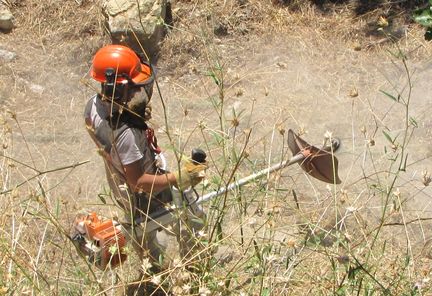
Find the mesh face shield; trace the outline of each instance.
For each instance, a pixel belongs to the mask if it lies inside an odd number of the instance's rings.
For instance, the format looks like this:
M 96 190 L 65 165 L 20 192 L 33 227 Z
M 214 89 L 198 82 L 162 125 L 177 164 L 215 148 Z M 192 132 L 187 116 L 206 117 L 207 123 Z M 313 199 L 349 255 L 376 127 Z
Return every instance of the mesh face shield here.
M 153 69 L 150 64 L 145 62 L 141 62 L 147 65 L 151 71 L 151 76 L 147 79 L 140 83 L 131 83 L 129 87 L 128 99 L 127 104 L 128 109 L 135 113 L 146 121 L 151 118 L 151 110 L 150 103 L 152 96 L 153 92 L 154 80 L 154 74 Z
M 153 74 L 147 79 L 140 83 L 135 83 L 125 74 L 117 74 L 113 68 L 108 68 L 105 72 L 106 81 L 102 85 L 102 93 L 103 97 L 102 99 L 107 107 L 109 106 L 109 114 L 113 114 L 120 111 L 121 106 L 123 106 L 125 111 L 129 113 L 134 117 L 139 117 L 134 119 L 135 120 L 140 119 L 146 121 L 151 118 L 151 111 L 150 102 L 153 92 L 154 78 Z M 120 75 L 125 78 L 125 83 L 115 83 Z M 148 65 L 151 70 L 151 66 L 148 63 Z
M 153 77 L 151 77 L 142 83 L 135 83 L 129 79 L 124 83 L 115 83 L 116 77 L 114 69 L 107 69 L 105 74 L 106 78 L 106 82 L 102 84 L 102 100 L 108 111 L 112 117 L 115 113 L 124 112 L 129 113 L 129 116 L 122 117 L 135 122 L 139 121 L 144 122 L 150 120 L 151 116 L 151 110 L 150 101 L 153 94 L 153 86 L 154 82 Z
M 126 103 L 127 107 L 127 110 L 131 111 L 132 114 L 137 115 L 146 121 L 150 119 L 151 117 L 151 111 L 150 102 L 151 96 L 148 96 L 148 94 L 145 88 L 140 88 L 138 89 L 134 87 L 130 90 L 130 98 L 128 102 Z

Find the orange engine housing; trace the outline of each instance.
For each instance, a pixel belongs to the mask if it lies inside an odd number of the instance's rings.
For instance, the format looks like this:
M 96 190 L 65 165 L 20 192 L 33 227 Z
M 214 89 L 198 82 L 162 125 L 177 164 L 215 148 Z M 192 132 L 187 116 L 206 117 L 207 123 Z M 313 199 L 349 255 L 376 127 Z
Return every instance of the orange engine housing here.
M 103 219 L 93 212 L 86 216 L 78 217 L 75 222 L 75 228 L 80 235 L 78 239 L 75 240 L 80 242 L 78 242 L 80 250 L 87 256 L 89 261 L 99 268 L 104 269 L 107 267 L 115 268 L 127 259 L 127 254 L 125 253 L 126 239 L 119 224 L 111 219 Z

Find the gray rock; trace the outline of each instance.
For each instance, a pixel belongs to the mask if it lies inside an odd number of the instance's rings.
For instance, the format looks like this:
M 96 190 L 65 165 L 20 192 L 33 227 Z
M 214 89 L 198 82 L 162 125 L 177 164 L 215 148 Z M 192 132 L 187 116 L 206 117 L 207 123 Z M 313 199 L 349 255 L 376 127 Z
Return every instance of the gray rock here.
M 0 49 L 0 60 L 5 62 L 9 62 L 15 59 L 16 55 L 14 52 L 12 52 L 2 49 Z
M 153 56 L 159 51 L 159 43 L 162 39 L 164 35 L 164 22 L 166 15 L 168 0 L 104 0 L 102 7 L 106 20 L 108 29 L 114 43 L 119 43 L 128 45 L 138 52 L 142 52 L 141 45 L 149 56 Z
M 13 22 L 14 18 L 12 14 L 8 8 L 0 2 L 0 30 L 4 31 L 8 31 L 12 30 L 13 26 Z

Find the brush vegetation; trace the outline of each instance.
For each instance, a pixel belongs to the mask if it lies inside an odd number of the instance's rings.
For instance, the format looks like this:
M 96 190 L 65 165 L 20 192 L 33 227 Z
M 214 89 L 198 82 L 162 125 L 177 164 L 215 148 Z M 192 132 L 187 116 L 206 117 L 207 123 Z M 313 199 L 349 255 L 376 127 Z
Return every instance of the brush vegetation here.
M 139 281 L 149 282 L 174 295 L 426 295 L 432 294 L 430 281 L 432 252 L 430 238 L 431 152 L 416 149 L 419 142 L 431 143 L 430 120 L 415 94 L 416 68 L 413 64 L 430 54 L 430 47 L 423 39 L 423 31 L 411 22 L 410 12 L 427 1 L 369 1 L 377 4 L 362 5 L 363 1 L 176 1 L 172 7 L 173 25 L 169 27 L 158 59 L 160 92 L 155 94 L 153 123 L 159 130 L 159 138 L 168 155 L 186 153 L 196 145 L 207 151 L 209 166 L 206 182 L 197 188 L 200 193 L 209 192 L 290 157 L 286 139 L 288 128 L 292 128 L 310 142 L 320 145 L 322 138 L 340 137 L 336 132 L 322 129 L 330 124 L 303 125 L 300 118 L 284 106 L 276 106 L 277 112 L 266 114 L 272 97 L 271 81 L 266 80 L 266 74 L 277 70 L 257 67 L 249 73 L 241 72 L 242 63 L 237 56 L 243 46 L 261 45 L 277 35 L 289 35 L 292 41 L 308 50 L 330 39 L 344 44 L 354 52 L 360 51 L 368 58 L 382 51 L 395 78 L 382 77 L 382 87 L 374 91 L 380 103 L 361 96 L 357 87 L 351 88 L 347 97 L 353 123 L 344 129 L 339 163 L 342 185 L 324 184 L 310 178 L 298 168 L 292 167 L 267 176 L 242 188 L 218 197 L 205 205 L 208 216 L 207 226 L 200 236 L 205 248 L 196 259 L 181 260 L 172 249 L 159 263 L 167 269 L 161 274 L 152 274 L 147 261 L 139 262 L 131 250 L 127 263 L 114 270 L 98 270 L 79 255 L 71 240 L 70 231 L 74 217 L 80 210 L 94 209 L 111 218 L 119 213 L 104 185 L 103 169 L 82 122 L 81 113 L 87 97 L 98 89 L 86 74 L 93 54 L 103 44 L 108 43 L 98 1 L 66 1 L 6 0 L 16 17 L 17 28 L 0 39 L 22 56 L 11 64 L 1 66 L 0 92 L 9 100 L 2 102 L 0 141 L 3 150 L 0 165 L 0 295 L 118 295 L 140 293 L 130 288 Z M 278 56 L 288 55 L 288 61 L 275 63 L 278 73 L 286 73 L 297 59 L 288 52 L 278 52 Z M 39 80 L 46 88 L 42 94 L 35 94 L 31 87 Z M 239 101 L 248 98 L 247 108 L 238 108 Z M 331 61 L 322 59 L 317 67 L 327 67 Z M 308 108 L 321 109 L 312 103 Z M 137 279 L 141 270 L 146 276 Z

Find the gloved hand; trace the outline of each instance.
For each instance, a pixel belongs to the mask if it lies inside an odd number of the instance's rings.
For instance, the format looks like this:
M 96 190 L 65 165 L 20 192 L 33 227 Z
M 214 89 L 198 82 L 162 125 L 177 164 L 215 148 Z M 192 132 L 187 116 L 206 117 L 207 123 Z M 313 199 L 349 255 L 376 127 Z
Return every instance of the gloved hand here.
M 182 191 L 186 190 L 187 188 L 192 187 L 196 185 L 203 180 L 205 175 L 204 170 L 208 168 L 207 163 L 198 163 L 191 160 L 187 159 L 182 165 L 180 172 L 178 170 L 173 173 L 176 179 L 177 185 L 176 187 Z

